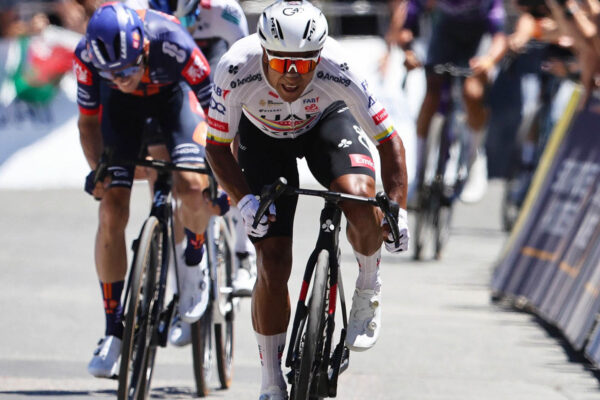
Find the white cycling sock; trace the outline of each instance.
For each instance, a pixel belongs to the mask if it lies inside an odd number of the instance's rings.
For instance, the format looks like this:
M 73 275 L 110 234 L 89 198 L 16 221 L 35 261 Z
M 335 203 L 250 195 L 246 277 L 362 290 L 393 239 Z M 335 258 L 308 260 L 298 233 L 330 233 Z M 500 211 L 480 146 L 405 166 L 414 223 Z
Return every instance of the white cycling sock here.
M 265 336 L 255 332 L 258 345 L 259 353 L 261 364 L 261 372 L 262 378 L 261 389 L 261 393 L 271 387 L 277 386 L 283 389 L 287 388 L 283 375 L 281 367 L 281 362 L 285 345 L 286 337 L 286 333 Z
M 366 256 L 354 251 L 354 253 L 359 265 L 359 272 L 356 284 L 356 289 L 372 289 L 378 292 L 381 286 L 381 280 L 379 267 L 381 256 L 381 247 L 375 253 L 369 256 Z

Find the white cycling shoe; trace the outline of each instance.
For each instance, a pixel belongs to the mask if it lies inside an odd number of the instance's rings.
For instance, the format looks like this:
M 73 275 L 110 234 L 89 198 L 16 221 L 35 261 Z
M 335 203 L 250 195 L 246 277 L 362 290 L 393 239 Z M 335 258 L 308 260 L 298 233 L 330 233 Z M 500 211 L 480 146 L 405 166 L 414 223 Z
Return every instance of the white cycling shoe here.
M 469 170 L 467 181 L 460 195 L 460 200 L 465 203 L 470 204 L 478 202 L 483 198 L 487 190 L 488 183 L 487 176 L 488 175 L 487 168 L 487 159 L 485 155 L 482 151 L 478 151 L 475 159 Z
M 180 347 L 185 346 L 191 343 L 191 326 L 189 323 L 182 321 L 178 315 L 173 318 L 173 320 L 169 334 L 169 342 L 175 346 Z
M 94 351 L 93 356 L 87 367 L 89 373 L 94 376 L 100 378 L 112 378 L 118 375 L 118 364 L 121 348 L 121 339 L 114 336 L 107 336 L 99 340 L 96 350 Z
M 356 288 L 352 301 L 352 306 L 348 323 L 348 327 L 346 339 L 346 344 L 350 350 L 357 351 L 364 351 L 370 349 L 376 342 L 380 333 L 381 323 L 381 300 L 380 293 L 370 289 L 361 290 Z
M 252 292 L 257 278 L 256 257 L 252 254 L 248 253 L 243 254 L 237 253 L 236 257 L 239 263 L 235 279 L 232 283 L 233 289 L 233 294 L 236 296 L 248 297 L 252 296 Z
M 278 386 L 271 386 L 264 392 L 260 394 L 259 400 L 288 400 L 288 395 L 286 390 L 281 388 Z
M 209 296 L 209 273 L 205 256 L 200 264 L 193 266 L 188 266 L 181 258 L 177 264 L 179 281 L 179 313 L 182 320 L 188 323 L 193 323 L 199 320 L 202 316 L 208 304 Z

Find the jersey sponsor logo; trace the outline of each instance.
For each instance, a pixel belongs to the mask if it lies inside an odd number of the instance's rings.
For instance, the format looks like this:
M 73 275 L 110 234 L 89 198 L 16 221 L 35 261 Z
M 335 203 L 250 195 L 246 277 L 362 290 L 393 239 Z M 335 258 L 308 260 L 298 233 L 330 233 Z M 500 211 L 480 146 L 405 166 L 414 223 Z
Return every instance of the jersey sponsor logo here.
M 216 101 L 211 97 L 210 101 L 209 108 L 215 110 L 221 114 L 225 114 L 227 109 L 226 108 L 223 104 Z
M 205 59 L 201 53 L 199 49 L 195 48 L 192 53 L 188 62 L 184 68 L 182 74 L 193 86 L 203 81 L 208 75 L 209 67 Z
M 345 139 L 342 139 L 338 145 L 338 148 L 346 148 L 350 147 L 351 144 L 352 146 L 352 141 L 348 139 L 344 138 Z
M 178 63 L 182 63 L 185 61 L 186 57 L 186 52 L 174 43 L 164 41 L 162 45 L 162 49 L 163 53 L 164 53 L 174 58 L 175 58 Z
M 283 104 L 283 102 L 279 102 L 268 99 L 260 99 L 259 102 L 260 106 L 264 107 L 268 105 L 269 106 L 275 106 L 273 105 L 279 106 Z
M 320 79 L 323 80 L 329 80 L 343 85 L 347 87 L 351 84 L 351 80 L 340 76 L 334 76 L 324 72 L 323 71 L 319 71 L 316 76 Z
M 217 86 L 216 85 L 214 91 L 217 96 L 222 97 L 224 98 L 222 99 L 226 99 L 227 95 L 231 92 L 231 90 L 225 89 L 225 90 Z
M 278 94 L 274 93 L 273 91 L 269 91 L 268 94 L 273 97 L 275 98 L 279 98 Z
M 319 97 L 314 98 L 304 99 L 303 100 L 303 104 L 314 104 L 319 102 Z
M 354 167 L 362 167 L 367 168 L 375 172 L 375 165 L 371 157 L 368 156 L 363 154 L 349 154 L 349 157 L 351 162 L 351 166 Z
M 229 128 L 228 123 L 220 121 L 210 117 L 208 117 L 208 125 L 212 128 L 222 132 L 229 132 Z
M 78 99 L 90 100 L 91 96 L 86 90 L 81 87 L 78 87 L 77 93 L 78 95 Z
M 317 104 L 311 104 L 307 106 L 305 106 L 305 111 L 308 112 L 318 112 L 319 110 L 319 106 L 318 108 Z
M 383 109 L 373 116 L 372 117 L 373 120 L 376 125 L 378 125 L 388 118 L 388 114 L 386 110 L 384 109 Z
M 369 96 L 368 99 L 368 107 L 369 109 L 373 107 L 376 104 L 376 100 L 373 96 Z
M 90 69 L 77 58 L 74 58 L 73 67 L 76 77 L 78 82 L 84 85 L 92 85 L 92 77 Z
M 235 88 L 243 85 L 250 82 L 257 81 L 262 81 L 262 77 L 260 73 L 256 73 L 258 74 L 250 75 L 242 79 L 238 79 L 230 83 L 231 88 Z

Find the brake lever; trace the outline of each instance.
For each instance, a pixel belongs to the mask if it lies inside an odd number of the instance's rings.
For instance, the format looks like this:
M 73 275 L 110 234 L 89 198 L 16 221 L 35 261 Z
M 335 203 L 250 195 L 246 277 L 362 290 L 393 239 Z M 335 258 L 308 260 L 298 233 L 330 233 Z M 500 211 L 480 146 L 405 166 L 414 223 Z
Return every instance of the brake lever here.
M 376 194 L 376 200 L 380 208 L 383 212 L 386 220 L 390 228 L 395 245 L 399 247 L 399 242 L 400 238 L 398 226 L 398 218 L 400 206 L 396 201 L 390 200 L 386 193 L 381 191 Z
M 261 193 L 259 207 L 253 221 L 252 225 L 253 229 L 257 227 L 262 217 L 266 212 L 274 201 L 282 194 L 284 193 L 287 188 L 287 181 L 284 177 L 280 177 L 272 184 L 264 186 Z

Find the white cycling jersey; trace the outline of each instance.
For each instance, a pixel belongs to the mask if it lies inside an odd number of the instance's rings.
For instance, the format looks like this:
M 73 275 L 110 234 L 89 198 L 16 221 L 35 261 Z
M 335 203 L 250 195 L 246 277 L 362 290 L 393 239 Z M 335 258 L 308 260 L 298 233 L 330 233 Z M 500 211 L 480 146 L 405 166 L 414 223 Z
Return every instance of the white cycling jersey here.
M 235 0 L 202 0 L 200 3 L 201 11 L 198 17 L 192 37 L 197 40 L 217 38 L 224 39 L 230 48 L 233 43 L 242 38 L 248 36 L 248 24 L 244 13 L 239 3 Z
M 191 37 L 197 40 L 202 40 L 218 38 L 226 41 L 229 47 L 238 40 L 248 35 L 248 26 L 246 17 L 239 3 L 235 0 L 201 0 L 200 5 L 201 9 Z M 149 8 L 149 0 L 126 0 L 125 4 L 134 9 L 145 9 Z
M 382 104 L 376 100 L 369 90 L 367 81 L 356 76 L 343 54 L 340 44 L 332 38 L 327 39 L 321 52 L 321 59 L 315 71 L 314 78 L 299 98 L 291 103 L 283 101 L 266 79 L 262 65 L 262 49 L 257 33 L 236 42 L 221 59 L 214 74 L 214 88 L 208 115 L 208 139 L 209 143 L 226 145 L 232 142 L 236 134 L 242 113 L 260 130 L 271 137 L 283 139 L 292 139 L 305 133 L 317 124 L 324 110 L 334 102 L 343 100 L 359 124 L 376 145 L 391 139 L 396 133 L 391 119 Z

